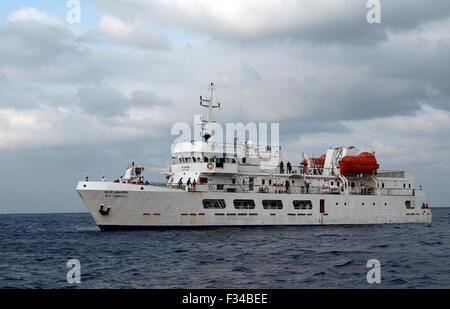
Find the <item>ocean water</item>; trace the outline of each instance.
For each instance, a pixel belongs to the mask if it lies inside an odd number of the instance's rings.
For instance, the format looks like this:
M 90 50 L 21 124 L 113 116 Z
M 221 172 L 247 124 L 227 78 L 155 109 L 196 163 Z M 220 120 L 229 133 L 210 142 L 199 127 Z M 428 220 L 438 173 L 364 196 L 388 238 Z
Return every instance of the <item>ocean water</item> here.
M 450 208 L 432 208 L 433 224 L 405 224 L 349 226 L 324 226 L 211 229 L 203 230 L 171 230 L 124 232 L 100 232 L 89 214 L 58 214 L 0 215 L 0 288 L 334 288 L 450 288 Z M 369 270 L 366 266 L 368 259 L 378 259 L 381 264 L 381 284 L 367 284 L 366 275 Z M 65 277 L 70 268 L 65 265 L 69 259 L 79 259 L 81 266 L 81 284 L 69 284 Z

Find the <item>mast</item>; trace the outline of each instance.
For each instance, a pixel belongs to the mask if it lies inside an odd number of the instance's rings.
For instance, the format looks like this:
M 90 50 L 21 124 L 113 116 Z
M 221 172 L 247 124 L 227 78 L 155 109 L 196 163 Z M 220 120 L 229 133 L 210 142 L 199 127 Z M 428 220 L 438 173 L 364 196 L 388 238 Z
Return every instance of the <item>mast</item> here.
M 203 136 L 206 142 L 212 135 L 211 125 L 214 121 L 212 116 L 212 112 L 214 108 L 220 108 L 220 101 L 216 104 L 214 104 L 215 99 L 214 96 L 215 86 L 213 82 L 211 82 L 209 87 L 210 89 L 210 97 L 208 98 L 204 98 L 200 95 L 200 106 L 204 107 L 208 109 L 207 115 L 207 119 L 206 120 L 202 120 L 204 124 L 205 123 L 206 123 L 205 128 L 205 132 Z M 202 103 L 207 101 L 207 104 Z

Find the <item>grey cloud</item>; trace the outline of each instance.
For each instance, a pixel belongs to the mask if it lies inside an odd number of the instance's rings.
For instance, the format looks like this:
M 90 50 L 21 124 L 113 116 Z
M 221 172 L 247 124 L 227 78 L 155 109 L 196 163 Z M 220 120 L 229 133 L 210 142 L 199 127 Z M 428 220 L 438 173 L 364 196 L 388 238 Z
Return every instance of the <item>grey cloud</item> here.
M 299 136 L 304 134 L 329 132 L 330 133 L 350 133 L 353 131 L 344 125 L 339 121 L 330 121 L 308 120 L 287 120 L 280 123 L 280 136 L 284 138 L 298 138 Z
M 128 98 L 122 94 L 119 90 L 111 87 L 81 87 L 78 91 L 79 104 L 86 113 L 104 117 L 118 116 L 122 115 L 131 107 L 149 107 L 153 105 L 171 106 L 173 104 L 168 98 L 161 98 L 151 92 L 141 91 L 139 90 L 135 91 L 131 94 L 131 98 Z
M 72 32 L 66 27 L 58 25 L 47 25 L 35 20 L 26 20 L 22 21 L 4 21 L 0 26 L 0 39 L 2 43 L 0 46 L 0 65 L 11 65 L 31 67 L 44 66 L 53 63 L 61 57 L 65 55 L 70 57 L 79 55 L 85 52 L 82 45 L 78 44 Z
M 112 15 L 131 20 L 138 18 L 144 20 L 156 21 L 163 25 L 176 26 L 200 33 L 208 33 L 212 38 L 242 44 L 258 44 L 272 41 L 289 43 L 294 42 L 309 42 L 323 44 L 350 44 L 373 45 L 386 40 L 389 32 L 403 31 L 415 28 L 425 23 L 450 17 L 450 3 L 446 0 L 436 0 L 431 4 L 426 0 L 408 1 L 410 0 L 381 1 L 381 24 L 367 24 L 366 16 L 369 10 L 366 6 L 367 0 L 349 1 L 339 2 L 339 6 L 334 3 L 323 4 L 307 1 L 289 2 L 290 11 L 284 9 L 289 5 L 281 1 L 278 9 L 265 8 L 266 10 L 255 9 L 246 11 L 247 16 L 242 16 L 238 25 L 236 19 L 222 20 L 215 17 L 213 12 L 206 7 L 191 3 L 197 9 L 185 13 L 182 7 L 172 2 L 148 1 L 124 1 L 90 0 L 98 7 Z M 248 25 L 248 19 L 256 18 L 265 22 L 257 21 L 255 25 Z M 245 9 L 246 2 L 239 4 Z M 298 19 L 292 18 L 295 14 L 299 15 Z M 267 3 L 260 3 L 262 7 Z
M 251 81 L 255 80 L 257 81 L 262 79 L 263 78 L 261 74 L 254 69 L 251 65 L 246 62 L 243 62 L 241 65 L 241 71 L 242 75 L 246 81 L 247 80 Z

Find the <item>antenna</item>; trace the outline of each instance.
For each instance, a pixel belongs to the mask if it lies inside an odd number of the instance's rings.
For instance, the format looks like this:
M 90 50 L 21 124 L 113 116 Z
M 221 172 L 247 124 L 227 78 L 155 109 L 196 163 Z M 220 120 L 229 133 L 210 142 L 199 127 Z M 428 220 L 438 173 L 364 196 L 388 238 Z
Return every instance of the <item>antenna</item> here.
M 210 90 L 210 97 L 208 98 L 204 98 L 200 95 L 200 106 L 204 107 L 208 109 L 207 119 L 202 121 L 207 124 L 206 125 L 205 133 L 203 137 L 204 137 L 206 142 L 211 136 L 211 123 L 214 122 L 212 115 L 212 110 L 215 108 L 220 108 L 220 101 L 216 104 L 214 104 L 215 99 L 214 97 L 215 85 L 212 81 L 209 86 Z M 204 102 L 208 102 L 205 105 Z

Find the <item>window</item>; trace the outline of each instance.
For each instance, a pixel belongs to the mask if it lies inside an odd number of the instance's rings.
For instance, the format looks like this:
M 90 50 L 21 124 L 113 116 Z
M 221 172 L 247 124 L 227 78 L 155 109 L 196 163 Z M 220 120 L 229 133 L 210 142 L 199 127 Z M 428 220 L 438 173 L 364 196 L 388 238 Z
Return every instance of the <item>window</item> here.
M 216 186 L 217 190 L 224 190 L 224 185 L 222 184 L 217 184 L 217 188 Z
M 283 208 L 282 201 L 280 200 L 263 200 L 262 202 L 264 210 L 265 209 L 281 209 Z
M 414 201 L 408 201 L 410 200 L 406 201 L 405 202 L 405 207 L 408 209 L 413 209 L 415 208 L 415 204 Z
M 192 159 L 189 157 L 187 158 L 186 159 L 186 163 L 190 163 Z
M 255 208 L 255 204 L 254 200 L 238 199 L 234 200 L 233 201 L 233 202 L 235 209 L 253 209 Z
M 294 200 L 293 203 L 294 208 L 297 209 L 312 209 L 312 202 L 309 200 Z
M 203 207 L 206 209 L 223 209 L 226 207 L 225 200 L 223 199 L 205 199 L 201 202 L 203 202 Z
M 262 185 L 265 185 L 265 179 L 262 179 Z

